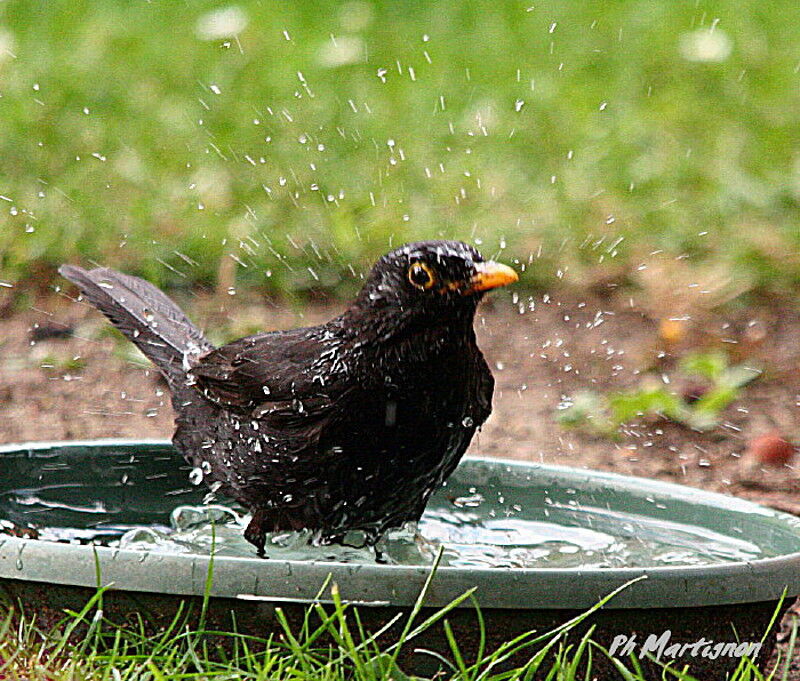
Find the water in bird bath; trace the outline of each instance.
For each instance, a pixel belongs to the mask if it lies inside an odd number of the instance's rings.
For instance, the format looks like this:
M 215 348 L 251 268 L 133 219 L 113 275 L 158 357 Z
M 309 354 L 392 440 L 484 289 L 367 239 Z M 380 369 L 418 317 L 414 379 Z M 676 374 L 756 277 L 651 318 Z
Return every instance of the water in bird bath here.
M 498 513 L 498 507 L 449 508 L 438 504 L 426 511 L 419 523 L 390 532 L 379 546 L 389 562 L 401 564 L 423 564 L 432 562 L 440 547 L 444 545 L 444 564 L 462 567 L 541 567 L 566 568 L 640 567 L 654 565 L 696 565 L 764 558 L 757 544 L 688 525 L 590 507 L 553 506 L 548 513 Z M 175 552 L 209 552 L 213 544 L 220 555 L 250 557 L 254 548 L 241 536 L 249 519 L 226 506 L 179 506 L 173 512 L 169 528 L 142 527 L 129 530 L 113 543 L 121 548 Z M 311 533 L 285 533 L 270 536 L 267 553 L 274 558 L 309 560 L 374 561 L 373 550 L 346 546 L 313 546 Z
M 502 465 L 481 461 L 467 461 L 432 499 L 419 524 L 390 532 L 380 545 L 389 563 L 426 564 L 444 547 L 444 564 L 462 567 L 602 568 L 708 564 L 771 557 L 770 549 L 762 547 L 748 530 L 754 512 L 732 499 L 726 512 L 700 523 L 691 500 L 623 490 L 587 474 L 581 484 L 546 469 Z M 119 448 L 67 447 L 6 459 L 0 484 L 0 517 L 19 526 L 34 526 L 41 540 L 100 544 L 144 551 L 208 554 L 213 545 L 218 555 L 254 557 L 254 549 L 241 535 L 249 519 L 236 508 L 216 502 L 204 505 L 205 486 L 191 484 L 181 459 L 168 445 L 138 445 L 134 452 Z M 275 559 L 374 562 L 372 549 L 309 545 L 310 534 L 290 533 L 268 537 L 267 554 Z

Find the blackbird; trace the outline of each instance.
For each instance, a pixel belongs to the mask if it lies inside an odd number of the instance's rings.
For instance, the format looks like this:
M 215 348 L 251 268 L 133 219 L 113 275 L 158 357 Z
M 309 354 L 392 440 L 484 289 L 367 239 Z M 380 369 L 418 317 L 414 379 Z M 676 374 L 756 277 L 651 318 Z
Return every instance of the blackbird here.
M 146 281 L 104 267 L 88 271 L 64 264 L 58 272 L 78 286 L 85 298 L 96 307 L 157 366 L 169 385 L 177 423 L 173 443 L 213 490 L 234 498 L 253 514 L 244 535 L 263 557 L 267 532 L 311 530 L 312 540 L 319 544 L 340 543 L 354 530 L 365 545 L 373 546 L 386 530 L 419 519 L 431 494 L 445 481 L 490 413 L 494 379 L 474 338 L 473 319 L 479 301 L 486 291 L 518 280 L 513 268 L 484 259 L 476 249 L 456 240 L 409 243 L 383 256 L 372 268 L 359 294 L 343 314 L 319 326 L 255 334 L 216 348 L 167 296 Z

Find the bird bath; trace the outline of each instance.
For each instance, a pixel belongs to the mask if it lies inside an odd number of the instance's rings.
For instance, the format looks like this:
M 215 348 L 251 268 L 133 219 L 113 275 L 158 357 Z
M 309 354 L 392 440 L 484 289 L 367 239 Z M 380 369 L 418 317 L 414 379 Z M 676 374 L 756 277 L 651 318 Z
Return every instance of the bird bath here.
M 426 607 L 442 607 L 474 586 L 486 624 L 489 643 L 498 643 L 526 630 L 552 627 L 593 606 L 601 597 L 637 577 L 646 577 L 624 589 L 589 620 L 598 625 L 595 638 L 608 644 L 617 635 L 671 633 L 671 642 L 695 642 L 703 638 L 719 642 L 760 641 L 784 591 L 790 597 L 800 594 L 800 519 L 738 499 L 680 486 L 600 472 L 468 457 L 430 503 L 419 529 L 425 540 L 406 532 L 389 542 L 390 564 L 377 564 L 368 552 L 277 543 L 266 551 L 271 560 L 258 559 L 235 529 L 215 528 L 216 547 L 209 615 L 218 627 L 230 627 L 234 618 L 238 630 L 263 636 L 271 630 L 275 605 L 298 622 L 329 576 L 348 602 L 359 603 L 365 627 L 374 629 L 414 603 L 428 575 L 437 544 L 444 544 L 443 562 L 431 584 Z M 114 585 L 103 601 L 106 613 L 147 612 L 150 623 L 168 622 L 181 600 L 202 600 L 210 561 L 205 545 L 170 539 L 170 514 L 176 506 L 200 505 L 208 489 L 191 484 L 189 469 L 168 442 L 93 441 L 0 446 L 0 523 L 36 527 L 40 538 L 0 536 L 0 584 L 11 597 L 42 616 L 60 617 L 65 607 L 80 609 L 99 583 Z M 469 600 L 448 617 L 467 651 L 478 638 L 476 619 Z M 715 676 L 737 664 L 735 657 L 703 658 L 687 658 L 696 674 L 713 669 Z M 414 646 L 448 652 L 442 630 L 429 630 Z M 758 657 L 763 662 L 776 640 L 769 636 Z M 424 659 L 411 656 L 405 664 L 424 671 Z

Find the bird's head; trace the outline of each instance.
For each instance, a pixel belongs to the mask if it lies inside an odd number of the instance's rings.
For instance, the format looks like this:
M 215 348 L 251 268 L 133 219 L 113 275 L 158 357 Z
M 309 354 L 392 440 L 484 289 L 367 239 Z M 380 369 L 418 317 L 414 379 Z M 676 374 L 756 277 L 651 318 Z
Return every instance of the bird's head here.
M 378 260 L 370 272 L 354 305 L 361 311 L 381 318 L 388 332 L 411 326 L 445 325 L 459 318 L 471 321 L 478 302 L 487 291 L 518 281 L 518 274 L 509 267 L 486 259 L 473 246 L 457 241 L 426 241 L 407 244 L 390 252 Z

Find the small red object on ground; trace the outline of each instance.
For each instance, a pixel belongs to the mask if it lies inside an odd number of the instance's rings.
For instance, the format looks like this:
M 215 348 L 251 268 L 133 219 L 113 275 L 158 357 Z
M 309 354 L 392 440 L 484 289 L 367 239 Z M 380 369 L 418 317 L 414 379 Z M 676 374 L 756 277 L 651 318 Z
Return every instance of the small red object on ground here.
M 748 443 L 747 455 L 752 458 L 763 464 L 779 467 L 784 465 L 790 461 L 793 456 L 796 449 L 794 445 L 785 438 L 778 432 L 771 432 L 754 438 Z

